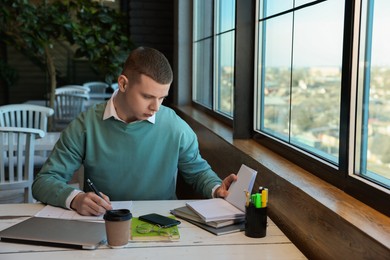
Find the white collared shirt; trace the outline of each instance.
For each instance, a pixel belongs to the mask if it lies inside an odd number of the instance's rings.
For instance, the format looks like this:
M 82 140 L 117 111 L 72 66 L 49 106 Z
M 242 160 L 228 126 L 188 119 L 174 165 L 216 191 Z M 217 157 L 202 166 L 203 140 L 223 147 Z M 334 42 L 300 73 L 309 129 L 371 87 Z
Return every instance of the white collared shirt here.
M 127 123 L 118 116 L 114 105 L 114 98 L 117 94 L 118 90 L 116 90 L 112 95 L 111 97 L 107 103 L 103 116 L 103 120 L 105 120 L 109 118 L 114 117 L 114 119 Z M 155 114 L 152 114 L 154 115 L 150 117 L 146 120 L 153 124 L 155 123 Z

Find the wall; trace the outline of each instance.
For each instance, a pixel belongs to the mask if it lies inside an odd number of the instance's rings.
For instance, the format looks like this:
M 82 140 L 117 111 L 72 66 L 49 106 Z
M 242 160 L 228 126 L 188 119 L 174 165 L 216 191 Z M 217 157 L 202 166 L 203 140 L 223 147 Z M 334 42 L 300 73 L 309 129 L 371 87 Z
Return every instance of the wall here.
M 145 46 L 155 48 L 164 54 L 173 67 L 173 60 L 174 44 L 173 40 L 174 18 L 173 11 L 174 13 L 174 7 L 173 0 L 130 0 L 128 5 L 129 27 L 129 33 L 133 42 L 136 46 Z M 164 103 L 164 104 L 168 104 L 172 103 L 174 93 L 173 92 L 174 87 L 172 87 L 168 96 Z

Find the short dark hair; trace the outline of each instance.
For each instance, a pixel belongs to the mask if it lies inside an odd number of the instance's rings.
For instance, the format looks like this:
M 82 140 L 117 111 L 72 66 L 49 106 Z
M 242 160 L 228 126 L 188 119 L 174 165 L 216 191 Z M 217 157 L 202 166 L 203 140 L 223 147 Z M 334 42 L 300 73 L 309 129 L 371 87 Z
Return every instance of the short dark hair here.
M 131 51 L 124 65 L 122 72 L 122 74 L 127 77 L 129 81 L 138 81 L 141 74 L 143 74 L 151 78 L 155 81 L 161 84 L 171 84 L 173 80 L 173 74 L 172 69 L 167 59 L 162 53 L 155 49 L 148 47 L 139 47 Z

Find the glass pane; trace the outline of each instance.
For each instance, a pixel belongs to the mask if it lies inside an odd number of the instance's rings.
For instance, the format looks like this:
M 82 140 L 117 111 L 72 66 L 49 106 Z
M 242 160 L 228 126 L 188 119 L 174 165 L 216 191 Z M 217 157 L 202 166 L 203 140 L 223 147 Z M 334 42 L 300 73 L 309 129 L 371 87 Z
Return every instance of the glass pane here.
M 291 130 L 290 135 L 291 143 L 303 148 L 334 162 L 338 162 L 340 115 L 341 75 L 343 27 L 343 10 L 344 5 L 342 1 L 330 0 L 295 12 L 294 37 L 291 105 Z
M 194 39 L 195 41 L 208 37 L 212 36 L 213 32 L 213 20 L 212 22 L 213 16 L 213 1 L 209 1 L 195 0 L 194 3 Z
M 234 94 L 233 90 L 234 82 L 234 31 L 230 31 L 230 32 L 222 34 L 217 37 L 218 47 L 218 55 L 216 69 L 217 67 L 216 76 L 216 83 L 217 87 L 216 91 L 217 95 L 216 106 L 216 110 L 231 117 L 233 116 L 233 100 Z
M 390 97 L 390 46 L 388 43 L 390 40 L 390 32 L 387 27 L 390 23 L 390 1 L 386 0 L 382 0 L 370 1 L 364 0 L 362 4 L 363 12 L 361 31 L 361 37 L 360 61 L 359 76 L 360 76 L 358 88 L 359 92 L 357 127 L 358 130 L 357 153 L 356 161 L 358 173 L 386 187 L 390 188 L 390 105 L 389 101 Z
M 262 19 L 268 16 L 271 16 L 276 14 L 293 8 L 293 0 L 261 0 L 263 1 L 259 1 L 259 19 Z
M 343 13 L 344 5 L 342 1 L 330 0 L 297 11 L 272 18 L 259 23 L 259 58 L 258 100 L 257 127 L 261 131 L 283 140 L 337 164 L 338 160 L 340 103 L 343 24 Z
M 287 141 L 289 133 L 290 96 L 291 61 L 292 31 L 292 14 L 288 14 L 272 19 L 260 23 L 260 27 L 262 31 L 263 41 L 260 38 L 258 42 L 263 44 L 259 49 L 263 48 L 263 53 L 259 61 L 259 68 L 263 70 L 259 72 L 261 76 L 259 83 L 262 87 L 263 98 L 262 102 L 263 106 L 262 113 L 258 115 L 258 122 L 262 121 L 258 126 L 263 131 Z
M 209 108 L 212 108 L 212 54 L 212 39 L 207 39 L 202 41 L 201 41 L 194 44 L 194 75 L 193 96 L 193 100 Z
M 219 21 L 218 26 L 217 33 L 219 33 L 230 30 L 235 28 L 235 0 L 221 0 L 223 1 L 218 1 L 219 5 Z
M 295 0 L 295 7 L 298 7 L 304 4 L 305 4 L 317 1 L 318 0 Z

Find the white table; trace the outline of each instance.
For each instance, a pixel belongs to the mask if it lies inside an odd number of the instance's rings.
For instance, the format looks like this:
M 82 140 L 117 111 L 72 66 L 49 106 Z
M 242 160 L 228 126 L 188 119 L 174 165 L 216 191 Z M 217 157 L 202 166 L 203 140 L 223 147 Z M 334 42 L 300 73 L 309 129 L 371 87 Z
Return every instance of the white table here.
M 48 132 L 41 138 L 37 138 L 35 141 L 35 151 L 46 151 L 50 152 L 51 151 L 58 140 L 60 138 L 61 132 Z M 7 138 L 6 140 L 5 138 L 5 144 L 9 143 L 8 142 Z
M 60 136 L 61 133 L 59 132 L 47 132 L 43 138 L 38 138 L 35 143 L 35 150 L 38 151 L 51 151 L 58 140 Z
M 179 227 L 180 236 L 180 240 L 175 242 L 130 242 L 124 249 L 111 249 L 104 244 L 95 250 L 81 250 L 31 245 L 6 243 L 0 241 L 0 259 L 4 260 L 9 259 L 29 259 L 27 260 L 42 259 L 128 259 L 211 259 L 209 260 L 219 259 L 307 259 L 286 236 L 281 231 L 270 219 L 267 231 L 267 236 L 263 238 L 251 238 L 247 237 L 241 232 L 219 236 L 218 237 L 183 220 Z M 41 204 L 4 204 L 0 206 L 0 230 L 8 227 L 25 219 L 29 216 L 33 216 L 37 212 L 43 207 Z M 168 215 L 170 209 L 185 205 L 185 201 L 134 201 L 132 211 L 134 217 L 144 214 L 155 212 L 164 215 Z

